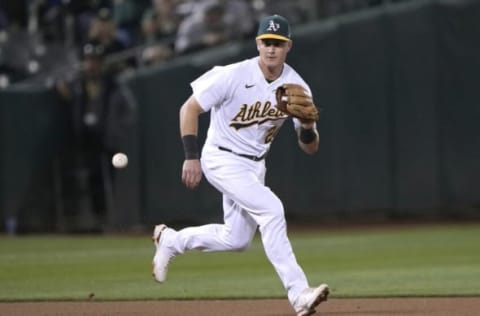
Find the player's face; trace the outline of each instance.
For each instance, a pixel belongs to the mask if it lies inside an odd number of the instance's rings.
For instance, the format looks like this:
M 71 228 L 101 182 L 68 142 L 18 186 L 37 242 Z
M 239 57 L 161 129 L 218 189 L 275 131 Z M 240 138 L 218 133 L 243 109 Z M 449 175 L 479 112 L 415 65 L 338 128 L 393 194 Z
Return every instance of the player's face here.
M 262 39 L 256 41 L 261 63 L 268 67 L 277 67 L 282 66 L 286 59 L 287 54 L 291 48 L 293 42 L 289 41 L 285 41 L 274 39 Z

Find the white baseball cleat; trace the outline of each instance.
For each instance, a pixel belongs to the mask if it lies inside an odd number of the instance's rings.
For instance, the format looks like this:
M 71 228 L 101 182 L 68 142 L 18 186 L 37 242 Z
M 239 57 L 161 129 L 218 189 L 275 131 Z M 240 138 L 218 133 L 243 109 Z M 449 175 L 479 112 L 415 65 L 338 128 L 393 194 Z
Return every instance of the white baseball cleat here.
M 295 301 L 294 304 L 294 308 L 298 316 L 308 316 L 312 315 L 316 312 L 315 309 L 321 302 L 326 301 L 329 293 L 329 288 L 327 284 L 322 284 L 316 288 L 308 288 L 302 291 Z
M 164 233 L 168 227 L 163 224 L 159 224 L 161 225 L 156 225 L 153 234 L 152 239 L 156 247 L 156 251 L 152 263 L 152 274 L 155 280 L 160 283 L 162 283 L 167 279 L 168 266 L 174 255 L 164 244 Z

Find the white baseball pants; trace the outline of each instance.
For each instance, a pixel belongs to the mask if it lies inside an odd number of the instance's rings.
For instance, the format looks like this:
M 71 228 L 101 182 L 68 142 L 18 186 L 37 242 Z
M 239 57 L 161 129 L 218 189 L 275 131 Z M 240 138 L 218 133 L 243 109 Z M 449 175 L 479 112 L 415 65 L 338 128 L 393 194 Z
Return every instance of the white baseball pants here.
M 287 235 L 286 223 L 283 205 L 279 198 L 264 184 L 266 169 L 264 160 L 258 162 L 206 145 L 203 150 L 201 159 L 203 172 L 208 181 L 223 194 L 224 224 L 211 224 L 183 229 L 172 235 L 172 239 L 168 242 L 177 254 L 194 249 L 207 252 L 222 251 L 238 251 L 247 249 L 254 236 L 258 225 L 261 235 L 261 239 L 267 256 L 280 278 L 286 290 L 291 304 L 303 290 L 309 286 L 304 272 L 297 262 Z

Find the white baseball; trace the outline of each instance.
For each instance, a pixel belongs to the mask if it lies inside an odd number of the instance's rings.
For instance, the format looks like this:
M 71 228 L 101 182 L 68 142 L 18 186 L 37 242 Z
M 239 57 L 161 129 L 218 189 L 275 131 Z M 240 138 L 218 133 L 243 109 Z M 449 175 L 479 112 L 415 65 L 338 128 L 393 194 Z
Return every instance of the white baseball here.
M 125 168 L 128 164 L 128 157 L 123 153 L 116 153 L 112 158 L 112 163 L 115 168 Z

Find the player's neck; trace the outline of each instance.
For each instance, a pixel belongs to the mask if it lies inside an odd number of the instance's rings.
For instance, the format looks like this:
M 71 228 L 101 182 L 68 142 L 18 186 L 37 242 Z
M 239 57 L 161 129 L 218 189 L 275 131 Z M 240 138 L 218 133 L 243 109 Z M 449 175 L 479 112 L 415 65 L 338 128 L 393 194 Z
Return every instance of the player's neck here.
M 260 62 L 259 65 L 264 77 L 268 82 L 272 82 L 274 81 L 281 76 L 283 69 L 283 64 L 278 66 L 268 66 Z

